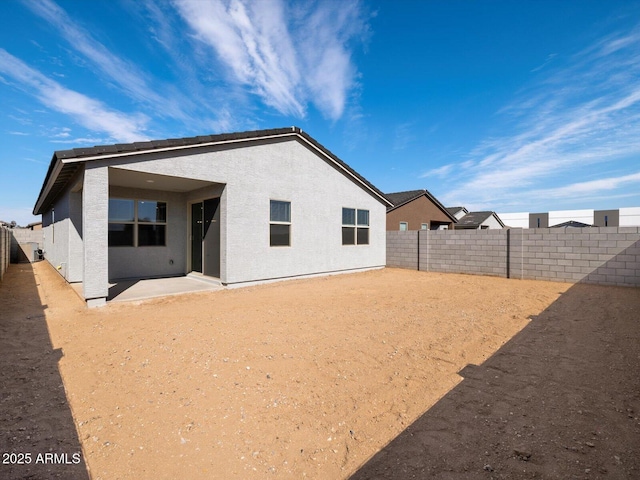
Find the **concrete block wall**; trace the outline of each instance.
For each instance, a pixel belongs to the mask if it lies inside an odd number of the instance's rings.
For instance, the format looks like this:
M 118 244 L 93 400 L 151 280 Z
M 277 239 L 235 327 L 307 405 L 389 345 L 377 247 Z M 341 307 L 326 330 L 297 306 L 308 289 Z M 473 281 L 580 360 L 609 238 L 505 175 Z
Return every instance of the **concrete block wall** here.
M 520 243 L 521 255 L 520 264 L 514 258 L 515 268 L 512 272 L 513 278 L 519 278 L 627 286 L 640 286 L 640 227 L 598 227 L 577 229 L 525 229 L 512 235 L 514 245 Z
M 388 232 L 387 249 L 387 266 L 442 272 L 489 275 L 520 279 L 530 279 L 626 286 L 640 286 L 640 227 L 597 227 L 578 229 L 558 229 L 554 228 L 446 231 Z
M 43 229 L 33 230 L 25 228 L 15 228 L 10 230 L 11 234 L 11 254 L 10 258 L 12 263 L 17 263 L 26 256 L 21 251 L 20 245 L 31 243 L 38 243 L 38 248 L 43 249 Z
M 386 266 L 393 267 L 411 269 L 418 269 L 418 231 L 388 231 L 386 242 Z
M 12 238 L 11 231 L 4 227 L 0 226 L 0 281 L 2 281 L 7 269 L 10 262 L 11 238 Z
M 507 266 L 507 230 L 499 229 L 487 229 L 485 230 L 454 230 L 420 231 L 421 241 L 420 264 L 420 270 L 450 273 L 464 273 L 507 277 L 508 273 Z

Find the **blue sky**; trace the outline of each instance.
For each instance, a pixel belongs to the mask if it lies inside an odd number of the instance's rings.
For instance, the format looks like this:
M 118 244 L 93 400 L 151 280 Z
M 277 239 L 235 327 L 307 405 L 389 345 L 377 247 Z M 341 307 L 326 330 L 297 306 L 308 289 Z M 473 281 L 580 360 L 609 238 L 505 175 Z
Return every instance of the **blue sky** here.
M 5 0 L 0 3 L 0 18 L 5 19 L 0 34 L 0 219 L 25 225 L 37 219 L 30 216 L 54 150 L 86 146 L 298 125 L 385 192 L 426 188 L 447 206 L 465 205 L 468 209 L 509 212 L 640 206 L 640 1 L 362 1 L 327 1 L 307 2 L 224 0 L 118 0 L 100 1 Z

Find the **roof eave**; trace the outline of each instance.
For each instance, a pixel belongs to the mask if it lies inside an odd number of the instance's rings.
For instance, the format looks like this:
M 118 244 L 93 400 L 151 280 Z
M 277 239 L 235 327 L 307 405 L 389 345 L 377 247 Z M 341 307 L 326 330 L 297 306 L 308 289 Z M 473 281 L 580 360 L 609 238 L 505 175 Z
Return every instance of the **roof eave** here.
M 68 156 L 68 158 L 64 158 L 69 151 L 75 154 L 75 150 L 56 151 L 53 156 L 44 183 L 33 211 L 34 215 L 42 214 L 45 202 L 62 168 L 63 164 L 82 163 L 95 160 L 100 160 L 162 152 L 199 148 L 227 144 L 240 143 L 259 140 L 265 140 L 293 136 L 298 138 L 329 161 L 341 172 L 376 198 L 382 203 L 390 206 L 394 205 L 377 188 L 354 170 L 307 134 L 298 127 L 292 127 L 288 129 L 282 129 L 264 130 L 264 132 L 274 132 L 269 134 L 250 136 L 251 135 L 226 138 L 216 141 L 168 146 L 164 147 L 143 148 L 138 150 L 118 151 L 112 153 L 106 152 L 95 155 Z

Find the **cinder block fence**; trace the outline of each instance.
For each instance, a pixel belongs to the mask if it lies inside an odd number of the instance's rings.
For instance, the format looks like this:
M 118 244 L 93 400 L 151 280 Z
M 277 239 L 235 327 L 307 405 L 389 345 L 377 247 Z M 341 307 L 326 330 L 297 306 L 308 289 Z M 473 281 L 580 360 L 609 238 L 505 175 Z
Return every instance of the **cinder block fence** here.
M 11 240 L 12 236 L 10 230 L 4 227 L 0 226 L 0 280 L 1 282 L 10 262 L 10 252 Z
M 548 280 L 640 287 L 640 227 L 598 227 L 600 228 L 562 229 L 546 228 L 534 229 L 407 231 L 387 231 L 387 266 L 428 271 L 499 276 L 508 278 Z

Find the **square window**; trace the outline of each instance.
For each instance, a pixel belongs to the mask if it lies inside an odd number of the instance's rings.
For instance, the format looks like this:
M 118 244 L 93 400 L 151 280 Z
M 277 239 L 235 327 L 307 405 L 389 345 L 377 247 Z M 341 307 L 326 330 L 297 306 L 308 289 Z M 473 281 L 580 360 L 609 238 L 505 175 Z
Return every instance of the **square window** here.
M 134 224 L 126 224 L 112 223 L 108 225 L 108 246 L 134 246 Z
M 138 224 L 138 246 L 165 246 L 166 234 L 166 225 L 142 224 Z
M 270 202 L 270 222 L 284 222 L 291 223 L 291 210 L 290 212 L 291 202 L 272 200 Z
M 128 246 L 132 247 L 145 246 L 166 246 L 166 232 L 167 206 L 166 202 L 143 200 L 109 198 L 109 205 L 108 246 Z
M 108 213 L 108 218 L 109 222 L 133 222 L 135 218 L 134 213 L 134 202 L 133 200 L 109 198 Z
M 290 229 L 291 225 L 283 224 L 270 224 L 270 246 L 290 246 Z
M 166 223 L 166 202 L 146 201 L 138 201 L 137 208 L 138 206 L 137 215 L 138 222 L 161 223 Z
M 407 231 L 408 229 L 408 223 L 406 222 L 400 222 L 399 226 L 399 230 L 402 231 Z
M 367 228 L 357 228 L 357 244 L 360 245 L 368 245 L 369 243 L 369 229 Z
M 355 245 L 355 228 L 351 227 L 342 227 L 342 244 L 345 245 Z
M 343 208 L 342 211 L 342 224 L 345 225 L 354 225 L 356 224 L 355 219 L 356 221 L 356 209 L 348 208 Z
M 369 245 L 369 210 L 363 210 L 352 208 L 342 208 L 342 245 Z

